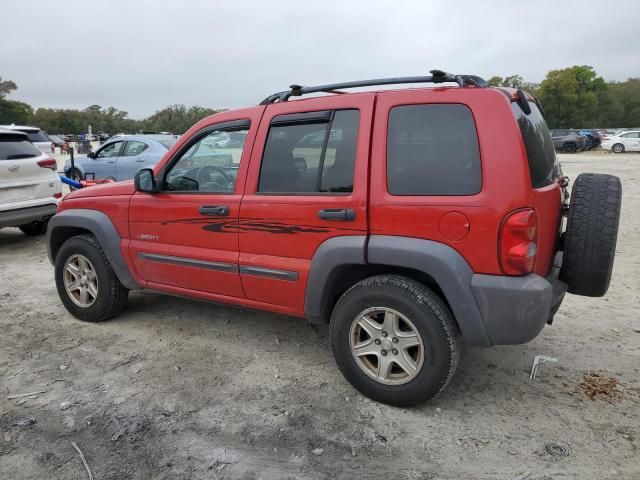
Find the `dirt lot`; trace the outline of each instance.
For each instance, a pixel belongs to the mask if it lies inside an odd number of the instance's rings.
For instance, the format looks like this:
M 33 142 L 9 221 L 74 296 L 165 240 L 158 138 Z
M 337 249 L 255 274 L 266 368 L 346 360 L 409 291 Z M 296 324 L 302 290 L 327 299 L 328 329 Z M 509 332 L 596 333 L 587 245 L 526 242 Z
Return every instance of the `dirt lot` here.
M 573 177 L 582 171 L 608 172 L 621 176 L 624 191 L 622 220 L 613 283 L 605 299 L 568 296 L 553 324 L 528 345 L 487 349 L 467 348 L 452 384 L 441 398 L 415 409 L 397 409 L 369 401 L 352 389 L 334 366 L 326 330 L 313 331 L 304 321 L 149 293 L 132 293 L 128 310 L 118 319 L 95 325 L 74 320 L 63 308 L 56 293 L 44 238 L 27 238 L 15 229 L 0 230 L 0 479 L 54 478 L 83 479 L 88 477 L 72 442 L 80 447 L 96 479 L 202 478 L 259 479 L 386 478 L 397 479 L 640 479 L 640 240 L 640 155 L 580 155 L 562 156 L 565 173 Z M 622 399 L 588 399 L 578 384 L 590 370 L 619 379 Z M 557 357 L 560 363 L 543 365 L 536 381 L 529 381 L 529 369 L 536 353 Z M 550 442 L 568 448 L 568 456 L 551 456 L 544 448 Z M 16 426 L 21 416 L 36 419 L 34 425 Z M 39 391 L 40 395 L 11 397 Z

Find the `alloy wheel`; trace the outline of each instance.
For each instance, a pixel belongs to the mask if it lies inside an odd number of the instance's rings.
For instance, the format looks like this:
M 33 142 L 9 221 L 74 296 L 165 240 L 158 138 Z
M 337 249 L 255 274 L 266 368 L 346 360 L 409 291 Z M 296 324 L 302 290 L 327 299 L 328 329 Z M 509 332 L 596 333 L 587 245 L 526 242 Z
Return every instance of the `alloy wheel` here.
M 351 352 L 356 363 L 363 372 L 373 379 L 382 384 L 395 385 L 407 383 L 416 377 L 422 369 L 424 358 L 424 344 L 420 334 L 414 324 L 404 315 L 388 307 L 374 307 L 365 310 L 358 315 L 353 322 L 350 331 L 350 344 Z
M 98 280 L 96 270 L 90 261 L 84 255 L 76 254 L 69 257 L 64 264 L 64 272 L 63 277 L 65 290 L 70 299 L 77 305 L 83 308 L 87 308 L 94 304 L 98 295 Z

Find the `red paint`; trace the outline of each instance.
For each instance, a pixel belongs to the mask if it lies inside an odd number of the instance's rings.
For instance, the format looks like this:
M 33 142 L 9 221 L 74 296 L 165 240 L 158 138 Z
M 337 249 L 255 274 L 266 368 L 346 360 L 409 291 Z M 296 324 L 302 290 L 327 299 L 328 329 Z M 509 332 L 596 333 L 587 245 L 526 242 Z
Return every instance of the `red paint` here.
M 463 214 L 459 212 L 448 212 L 440 219 L 439 228 L 440 232 L 447 240 L 454 241 L 460 241 L 468 234 L 470 227 L 470 223 L 467 217 Z
M 359 93 L 311 98 L 224 112 L 208 117 L 192 127 L 154 168 L 156 176 L 184 143 L 203 128 L 222 122 L 247 119 L 251 121 L 234 192 L 226 195 L 178 193 L 148 194 L 134 191 L 132 181 L 83 188 L 67 196 L 59 208 L 88 208 L 102 211 L 110 217 L 122 239 L 122 251 L 136 281 L 151 289 L 300 316 L 304 316 L 304 297 L 312 257 L 319 245 L 333 236 L 380 234 L 428 239 L 449 245 L 460 253 L 476 273 L 502 275 L 506 273 L 500 262 L 501 225 L 515 211 L 529 209 L 537 214 L 535 273 L 546 275 L 556 249 L 561 215 L 560 186 L 556 184 L 537 190 L 532 189 L 524 145 L 507 96 L 497 89 L 459 88 L 421 88 L 368 93 Z M 478 194 L 467 196 L 393 196 L 388 193 L 386 176 L 387 126 L 390 109 L 399 104 L 457 103 L 466 105 L 472 112 L 477 128 L 482 166 L 482 189 Z M 263 195 L 256 193 L 262 155 L 271 119 L 276 115 L 320 110 L 355 108 L 361 112 L 353 193 L 345 195 Z M 276 234 L 257 229 L 231 229 L 225 233 L 202 230 L 202 223 L 187 220 L 204 218 L 197 213 L 201 205 L 225 205 L 229 207 L 228 220 L 244 225 L 253 222 L 266 222 L 285 227 L 302 226 L 309 230 Z M 271 278 L 241 273 L 159 263 L 141 259 L 139 253 L 151 253 L 247 267 L 260 267 L 297 273 L 297 280 Z M 349 208 L 356 212 L 355 221 L 337 222 L 318 218 L 318 209 Z

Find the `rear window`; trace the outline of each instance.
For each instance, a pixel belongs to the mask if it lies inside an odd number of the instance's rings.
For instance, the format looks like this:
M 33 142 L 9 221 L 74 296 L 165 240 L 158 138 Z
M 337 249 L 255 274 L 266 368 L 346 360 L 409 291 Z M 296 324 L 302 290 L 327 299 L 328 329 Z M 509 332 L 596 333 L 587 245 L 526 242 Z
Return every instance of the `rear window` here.
M 458 104 L 431 104 L 427 105 L 406 105 L 392 108 L 389 117 L 387 152 L 387 184 L 389 193 L 396 195 L 470 195 L 480 192 L 482 183 L 481 164 L 477 134 L 471 111 L 466 106 Z
M 50 141 L 47 135 L 44 131 L 29 131 L 27 132 L 26 132 L 29 139 L 29 141 L 34 142 L 51 142 Z
M 159 141 L 160 144 L 164 146 L 167 150 L 169 149 L 176 143 L 177 139 L 177 138 L 175 139 L 171 139 Z
M 0 161 L 5 160 L 13 160 L 25 158 L 31 158 L 40 156 L 42 153 L 22 135 L 6 135 L 2 134 L 0 137 Z
M 531 179 L 533 188 L 540 188 L 551 184 L 557 179 L 558 173 L 558 168 L 555 151 L 552 139 L 543 117 L 535 103 L 529 102 L 531 109 L 531 113 L 527 116 L 516 103 L 512 101 L 512 110 L 520 129 L 527 154 Z M 556 133 L 561 130 L 555 130 Z

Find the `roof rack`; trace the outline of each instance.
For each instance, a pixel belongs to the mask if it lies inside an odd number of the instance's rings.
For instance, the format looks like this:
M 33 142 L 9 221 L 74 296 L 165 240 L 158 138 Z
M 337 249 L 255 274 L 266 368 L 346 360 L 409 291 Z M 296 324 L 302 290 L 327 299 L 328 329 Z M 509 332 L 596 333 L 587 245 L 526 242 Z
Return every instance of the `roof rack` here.
M 487 82 L 480 77 L 472 75 L 455 75 L 439 70 L 430 70 L 431 76 L 397 77 L 365 80 L 313 86 L 290 85 L 290 90 L 275 93 L 264 99 L 259 105 L 266 105 L 274 103 L 287 101 L 291 96 L 301 96 L 306 94 L 323 92 L 328 93 L 339 94 L 346 93 L 339 90 L 345 89 L 371 86 L 401 84 L 426 83 L 440 83 L 451 82 L 456 83 L 461 87 L 472 86 L 484 88 L 489 86 Z

